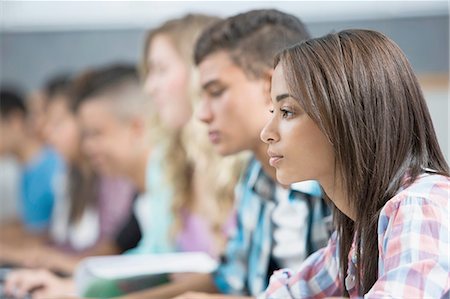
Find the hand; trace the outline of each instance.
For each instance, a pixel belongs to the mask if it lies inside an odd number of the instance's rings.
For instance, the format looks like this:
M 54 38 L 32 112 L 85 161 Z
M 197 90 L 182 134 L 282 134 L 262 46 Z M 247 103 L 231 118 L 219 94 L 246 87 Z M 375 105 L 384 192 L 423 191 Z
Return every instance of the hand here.
M 22 297 L 28 293 L 32 293 L 32 298 L 34 299 L 47 298 L 45 299 L 54 298 L 61 298 L 61 295 L 75 292 L 75 287 L 72 279 L 66 279 L 60 278 L 47 270 L 18 270 L 12 272 L 7 276 L 5 284 L 5 293 L 18 297 Z
M 170 275 L 169 273 L 170 281 L 174 282 L 177 281 L 182 281 L 188 279 L 192 279 L 192 277 L 196 277 L 197 274 L 195 273 L 171 273 Z
M 173 298 L 176 299 L 215 299 L 215 295 L 213 294 L 204 293 L 194 292 L 188 292 Z
M 23 265 L 27 268 L 43 268 L 59 272 L 70 274 L 74 272 L 79 261 L 77 257 L 66 254 L 61 252 L 61 251 L 48 246 L 44 246 L 46 247 L 41 247 L 30 250 L 29 254 L 23 256 L 27 256 L 23 261 Z M 51 258 L 48 257 L 51 256 Z
M 229 295 L 204 293 L 197 292 L 188 292 L 174 298 L 172 299 L 255 299 L 252 297 L 232 296 Z

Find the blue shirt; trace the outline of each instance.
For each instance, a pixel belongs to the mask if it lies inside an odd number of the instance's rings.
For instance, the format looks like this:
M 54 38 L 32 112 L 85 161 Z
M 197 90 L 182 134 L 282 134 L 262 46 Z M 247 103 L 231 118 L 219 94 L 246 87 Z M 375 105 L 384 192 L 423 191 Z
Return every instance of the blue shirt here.
M 47 228 L 51 218 L 55 197 L 53 182 L 56 174 L 62 170 L 63 166 L 63 162 L 56 152 L 46 147 L 41 150 L 31 161 L 24 166 L 20 183 L 21 209 L 22 221 L 27 229 L 33 231 L 39 231 Z
M 269 265 L 274 256 L 273 254 L 274 242 L 273 234 L 275 227 L 272 216 L 279 202 L 287 202 L 276 198 L 276 189 L 280 186 L 265 174 L 260 163 L 253 158 L 236 188 L 237 212 L 237 228 L 235 234 L 228 242 L 226 251 L 218 268 L 213 275 L 215 284 L 219 291 L 226 294 L 259 296 L 268 285 Z M 288 202 L 294 205 L 305 200 L 308 217 L 298 217 L 299 221 L 303 221 L 302 225 L 306 227 L 307 234 L 303 245 L 308 255 L 325 245 L 329 237 L 328 233 L 322 234 L 314 233 L 318 231 L 327 231 L 325 218 L 329 216 L 329 209 L 321 197 L 320 186 L 316 181 L 310 181 L 295 184 L 286 193 L 288 197 Z

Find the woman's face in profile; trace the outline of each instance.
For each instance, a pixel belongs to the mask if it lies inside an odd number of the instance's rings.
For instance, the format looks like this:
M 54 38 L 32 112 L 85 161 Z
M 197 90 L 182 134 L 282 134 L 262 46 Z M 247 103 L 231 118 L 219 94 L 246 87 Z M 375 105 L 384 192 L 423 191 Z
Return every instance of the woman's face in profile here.
M 334 174 L 334 155 L 332 146 L 326 137 L 312 119 L 306 114 L 297 100 L 292 97 L 289 93 L 284 75 L 283 67 L 280 63 L 275 69 L 272 78 L 271 94 L 273 109 L 271 118 L 261 133 L 261 139 L 268 144 L 268 151 L 271 166 L 275 167 L 278 181 L 284 185 L 307 180 L 327 180 Z
M 163 34 L 159 34 L 154 37 L 150 44 L 147 58 L 148 68 L 148 74 L 145 81 L 144 90 L 151 96 L 151 100 L 154 101 L 159 117 L 165 126 L 176 129 L 182 127 L 190 118 L 192 112 L 188 94 L 189 86 L 189 72 L 188 67 L 177 52 L 169 38 Z

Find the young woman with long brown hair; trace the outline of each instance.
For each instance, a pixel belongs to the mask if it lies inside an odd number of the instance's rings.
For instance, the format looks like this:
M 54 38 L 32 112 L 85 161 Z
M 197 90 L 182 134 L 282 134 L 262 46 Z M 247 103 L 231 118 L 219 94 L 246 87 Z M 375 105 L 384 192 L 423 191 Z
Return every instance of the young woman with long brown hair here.
M 262 132 L 261 137 L 268 145 L 272 165 L 276 167 L 278 180 L 283 184 L 312 179 L 318 180 L 335 207 L 334 215 L 336 231 L 325 248 L 311 255 L 296 274 L 287 269 L 275 272 L 266 293 L 266 298 L 320 298 L 334 296 L 377 298 L 448 298 L 450 285 L 449 205 L 450 191 L 449 168 L 439 147 L 429 112 L 417 79 L 406 57 L 395 43 L 381 33 L 367 30 L 347 30 L 320 38 L 308 40 L 283 51 L 276 58 L 272 86 L 273 116 Z

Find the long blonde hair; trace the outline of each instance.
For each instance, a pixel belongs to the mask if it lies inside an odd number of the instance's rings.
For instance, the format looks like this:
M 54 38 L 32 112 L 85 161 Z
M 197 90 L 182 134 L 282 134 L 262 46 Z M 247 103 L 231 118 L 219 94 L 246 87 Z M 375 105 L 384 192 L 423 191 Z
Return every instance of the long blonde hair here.
M 172 239 L 182 229 L 183 223 L 182 211 L 192 211 L 195 205 L 196 197 L 194 174 L 202 174 L 202 194 L 207 194 L 215 210 L 217 217 L 212 217 L 210 229 L 214 234 L 216 245 L 223 245 L 225 239 L 222 229 L 231 212 L 234 201 L 234 189 L 246 159 L 243 155 L 232 157 L 220 157 L 214 150 L 207 137 L 207 126 L 192 116 L 190 120 L 182 129 L 173 131 L 162 130 L 167 143 L 163 167 L 166 181 L 172 188 L 173 194 L 172 209 L 174 220 L 171 230 Z M 195 43 L 200 34 L 206 27 L 219 20 L 218 18 L 199 14 L 190 14 L 184 17 L 168 21 L 159 27 L 149 32 L 146 40 L 141 67 L 143 78 L 148 74 L 146 59 L 151 42 L 158 34 L 168 37 L 177 52 L 183 60 L 190 71 L 188 96 L 194 110 L 200 98 L 200 86 L 197 72 L 193 59 L 193 52 Z

